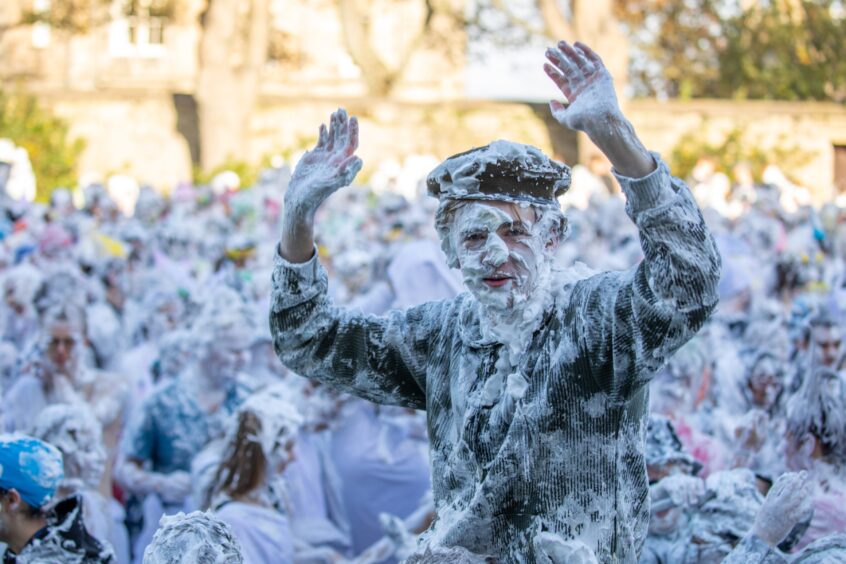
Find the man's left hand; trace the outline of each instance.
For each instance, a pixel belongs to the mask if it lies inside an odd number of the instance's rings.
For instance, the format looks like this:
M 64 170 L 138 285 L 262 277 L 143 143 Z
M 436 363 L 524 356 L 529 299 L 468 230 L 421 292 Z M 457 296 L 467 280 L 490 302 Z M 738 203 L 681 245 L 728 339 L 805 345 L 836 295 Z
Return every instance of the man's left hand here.
M 544 65 L 545 70 L 567 99 L 566 105 L 552 100 L 550 107 L 554 118 L 565 127 L 586 133 L 590 139 L 609 160 L 619 174 L 632 178 L 643 178 L 655 170 L 658 165 L 638 138 L 631 123 L 623 116 L 616 94 L 611 76 L 598 55 L 586 45 L 578 42 L 572 46 L 562 40 L 555 48 L 547 49 L 546 56 L 549 62 Z
M 549 103 L 553 117 L 561 124 L 571 129 L 585 132 L 592 137 L 594 133 L 599 133 L 598 128 L 606 127 L 610 119 L 622 116 L 611 75 L 598 55 L 586 45 L 577 42 L 572 46 L 565 41 L 560 41 L 556 47 L 547 49 L 546 56 L 549 62 L 544 64 L 544 70 L 558 87 L 567 100 L 565 105 L 555 99 Z

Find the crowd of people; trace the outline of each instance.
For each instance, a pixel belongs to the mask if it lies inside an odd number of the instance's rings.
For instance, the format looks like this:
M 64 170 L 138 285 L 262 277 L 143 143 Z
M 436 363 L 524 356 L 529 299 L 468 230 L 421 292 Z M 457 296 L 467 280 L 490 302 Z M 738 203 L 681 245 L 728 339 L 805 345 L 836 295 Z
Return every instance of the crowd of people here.
M 278 360 L 268 325 L 273 270 L 288 169 L 266 170 L 255 186 L 243 189 L 181 186 L 167 198 L 145 187 L 132 208 L 122 210 L 104 186 L 89 185 L 79 209 L 66 189 L 53 191 L 48 204 L 27 203 L 4 196 L 0 206 L 0 267 L 4 300 L 0 306 L 0 507 L 0 540 L 7 544 L 6 562 L 398 562 L 415 552 L 415 538 L 433 518 L 426 418 L 422 411 L 373 405 L 292 374 Z M 651 383 L 650 423 L 645 441 L 652 510 L 642 563 L 747 562 L 761 542 L 784 562 L 846 561 L 846 346 L 846 208 L 782 205 L 783 186 L 758 184 L 728 190 L 725 210 L 700 201 L 722 256 L 719 309 L 697 335 L 668 361 Z M 335 302 L 375 315 L 462 293 L 461 276 L 447 267 L 434 226 L 435 202 L 355 186 L 334 196 L 321 210 L 318 254 L 330 277 L 329 291 Z M 577 206 L 563 197 L 569 231 L 556 256 L 561 268 L 620 271 L 639 263 L 642 251 L 635 226 L 627 219 L 624 198 L 593 172 L 576 166 L 572 190 Z M 710 196 L 702 181 L 690 180 L 694 194 Z M 590 557 L 568 554 L 565 561 L 590 561 Z

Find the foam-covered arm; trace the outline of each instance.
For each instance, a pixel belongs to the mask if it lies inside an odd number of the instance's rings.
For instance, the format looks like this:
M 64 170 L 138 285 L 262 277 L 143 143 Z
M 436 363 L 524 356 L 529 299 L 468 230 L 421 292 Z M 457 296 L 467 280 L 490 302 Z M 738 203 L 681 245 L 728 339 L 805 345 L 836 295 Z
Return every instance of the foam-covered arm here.
M 638 227 L 644 259 L 635 269 L 623 272 L 606 272 L 584 280 L 576 286 L 573 296 L 583 314 L 578 329 L 592 372 L 600 387 L 611 393 L 612 397 L 624 400 L 645 384 L 672 354 L 693 336 L 704 323 L 718 302 L 717 286 L 720 278 L 721 261 L 716 245 L 688 188 L 683 182 L 671 176 L 666 165 L 657 154 L 652 154 L 659 166 L 651 174 L 638 179 L 616 175 L 627 197 L 626 212 Z
M 314 216 L 319 206 L 337 190 L 351 184 L 362 165 L 362 161 L 354 153 L 358 146 L 358 124 L 356 118 L 349 118 L 342 108 L 331 115 L 329 129 L 324 125 L 320 126 L 318 142 L 314 148 L 306 153 L 297 164 L 287 189 L 284 200 L 285 206 L 281 237 L 277 251 L 293 263 L 304 263 L 310 258 L 314 242 L 313 237 Z
M 551 100 L 550 107 L 553 117 L 568 128 L 585 132 L 619 172 L 634 177 L 644 177 L 656 169 L 656 162 L 640 141 L 631 123 L 624 117 L 617 99 L 612 77 L 599 56 L 587 45 L 577 42 L 572 45 L 563 40 L 554 47 L 547 50 L 546 55 L 548 62 L 543 66 L 546 72 L 567 99 L 567 103 Z
M 115 469 L 115 477 L 127 490 L 140 495 L 157 494 L 166 502 L 180 502 L 191 493 L 191 481 L 190 474 L 180 471 L 164 474 L 146 470 L 135 460 L 122 460 Z
M 747 535 L 731 552 L 722 562 L 722 564 L 787 564 L 788 560 L 776 549 L 754 535 Z
M 326 273 L 315 256 L 304 264 L 292 264 L 277 254 L 273 273 L 270 324 L 274 347 L 283 364 L 296 373 L 322 382 L 373 402 L 425 409 L 425 374 L 429 348 L 441 323 L 441 303 L 427 304 L 404 311 L 392 311 L 382 318 L 333 306 L 327 294 L 328 281 Z

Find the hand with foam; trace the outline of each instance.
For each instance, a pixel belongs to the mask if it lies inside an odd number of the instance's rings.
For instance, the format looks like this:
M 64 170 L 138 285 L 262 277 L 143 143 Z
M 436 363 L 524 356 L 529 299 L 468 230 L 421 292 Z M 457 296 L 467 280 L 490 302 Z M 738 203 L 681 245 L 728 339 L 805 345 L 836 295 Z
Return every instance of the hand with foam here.
M 294 171 L 285 195 L 285 210 L 282 235 L 278 249 L 281 257 L 294 263 L 304 263 L 313 256 L 314 243 L 313 234 L 314 215 L 321 204 L 337 190 L 350 184 L 362 167 L 362 161 L 354 153 L 358 146 L 358 123 L 355 117 L 349 119 L 344 109 L 339 109 L 331 115 L 329 128 L 321 124 L 317 145 L 300 159 Z
M 599 56 L 588 46 L 578 42 L 572 46 L 565 41 L 560 41 L 555 48 L 550 48 L 545 52 L 549 62 L 544 65 L 544 70 L 568 100 L 566 104 L 554 100 L 549 103 L 553 117 L 561 124 L 571 129 L 586 132 L 589 136 L 599 127 L 603 127 L 609 119 L 622 117 L 612 78 Z
M 598 55 L 586 45 L 576 42 L 573 46 L 562 40 L 556 47 L 547 49 L 546 56 L 549 62 L 545 63 L 544 70 L 567 99 L 566 105 L 554 100 L 549 103 L 553 117 L 561 124 L 571 129 L 584 132 L 609 160 L 618 174 L 626 177 L 638 179 L 645 177 L 657 169 L 657 163 L 638 138 L 633 126 L 624 116 L 619 104 L 611 75 Z
M 296 165 L 285 196 L 286 209 L 291 209 L 294 213 L 313 214 L 322 203 L 337 190 L 352 183 L 363 163 L 354 153 L 358 146 L 358 123 L 355 117 L 348 118 L 345 109 L 339 109 L 331 115 L 329 128 L 322 124 L 319 130 L 319 137 L 316 146 L 305 154 Z
M 782 474 L 769 491 L 757 516 L 751 532 L 769 545 L 775 547 L 787 536 L 796 524 L 806 517 L 812 509 L 813 495 L 813 485 L 808 479 L 807 472 L 803 471 Z

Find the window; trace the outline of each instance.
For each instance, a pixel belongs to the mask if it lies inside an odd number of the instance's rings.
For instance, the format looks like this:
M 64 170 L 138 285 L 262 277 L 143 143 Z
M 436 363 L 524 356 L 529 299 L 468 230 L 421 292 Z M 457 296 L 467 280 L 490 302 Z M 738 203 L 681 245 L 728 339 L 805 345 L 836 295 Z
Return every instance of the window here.
M 110 31 L 110 51 L 113 56 L 128 56 L 157 57 L 164 56 L 166 52 L 165 41 L 166 25 L 172 15 L 172 3 L 168 0 L 116 0 L 113 18 Z

